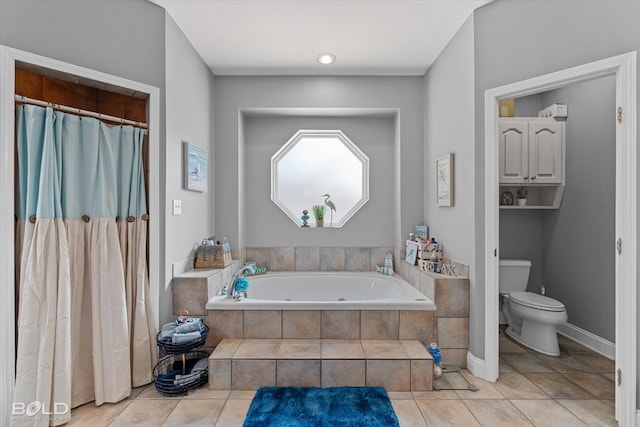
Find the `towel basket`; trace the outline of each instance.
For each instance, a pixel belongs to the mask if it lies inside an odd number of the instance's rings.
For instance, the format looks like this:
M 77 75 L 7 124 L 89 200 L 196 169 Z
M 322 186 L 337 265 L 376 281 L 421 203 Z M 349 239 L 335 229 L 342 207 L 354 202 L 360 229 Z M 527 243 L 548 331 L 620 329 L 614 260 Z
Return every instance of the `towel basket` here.
M 161 351 L 164 351 L 164 354 L 174 354 L 185 353 L 195 348 L 203 346 L 205 344 L 208 333 L 208 328 L 206 324 L 202 324 L 200 334 L 200 338 L 189 342 L 177 344 L 173 344 L 172 342 L 165 341 L 160 339 L 161 335 L 161 332 L 158 333 L 156 338 L 157 340 L 157 344 Z
M 161 393 L 168 396 L 172 396 L 184 394 L 189 390 L 197 388 L 208 382 L 208 368 L 191 374 L 191 370 L 198 361 L 204 358 L 208 359 L 209 353 L 202 351 L 193 351 L 188 353 L 178 354 L 170 354 L 160 360 L 153 369 L 153 373 L 156 389 Z M 175 380 L 175 376 L 169 377 L 166 375 L 173 372 L 179 372 L 183 377 Z

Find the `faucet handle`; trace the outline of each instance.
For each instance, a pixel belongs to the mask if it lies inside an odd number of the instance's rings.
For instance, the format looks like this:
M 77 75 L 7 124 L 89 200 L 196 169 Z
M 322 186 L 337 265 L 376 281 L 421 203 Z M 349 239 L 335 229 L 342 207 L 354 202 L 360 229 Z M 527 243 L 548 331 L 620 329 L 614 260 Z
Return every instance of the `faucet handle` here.
M 219 292 L 218 295 L 222 295 L 226 296 L 227 294 L 227 284 L 225 284 Z

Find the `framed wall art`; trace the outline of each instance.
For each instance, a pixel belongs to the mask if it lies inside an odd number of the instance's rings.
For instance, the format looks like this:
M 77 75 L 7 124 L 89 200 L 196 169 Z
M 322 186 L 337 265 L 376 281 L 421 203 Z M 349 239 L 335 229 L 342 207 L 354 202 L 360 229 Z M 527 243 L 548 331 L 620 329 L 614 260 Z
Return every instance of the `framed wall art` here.
M 444 155 L 437 157 L 435 161 L 435 184 L 436 206 L 454 206 L 454 201 L 453 170 L 454 166 L 454 156 L 452 152 Z
M 207 192 L 208 170 L 207 155 L 207 151 L 186 141 L 183 141 L 184 159 L 184 189 L 199 192 Z

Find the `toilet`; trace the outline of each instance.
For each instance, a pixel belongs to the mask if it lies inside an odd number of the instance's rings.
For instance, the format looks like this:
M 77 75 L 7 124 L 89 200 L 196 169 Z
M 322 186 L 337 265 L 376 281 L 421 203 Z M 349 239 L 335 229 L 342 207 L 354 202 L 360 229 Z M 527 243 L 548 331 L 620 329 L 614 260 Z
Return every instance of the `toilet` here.
M 534 350 L 547 355 L 556 356 L 560 354 L 556 330 L 556 326 L 567 321 L 568 317 L 566 309 L 562 303 L 552 298 L 526 291 L 531 266 L 531 262 L 527 260 L 501 259 L 499 263 L 499 290 L 503 305 L 502 309 L 508 325 L 506 332 L 509 336 L 518 342 Z

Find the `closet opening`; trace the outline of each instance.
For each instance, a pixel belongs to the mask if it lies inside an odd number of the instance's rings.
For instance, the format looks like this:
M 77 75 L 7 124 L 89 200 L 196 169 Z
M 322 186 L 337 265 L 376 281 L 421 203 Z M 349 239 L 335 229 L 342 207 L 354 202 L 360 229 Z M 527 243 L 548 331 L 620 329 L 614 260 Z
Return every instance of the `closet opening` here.
M 149 120 L 148 94 L 82 77 L 27 63 L 16 61 L 15 68 L 15 108 L 25 103 L 18 98 L 23 97 L 40 102 L 96 113 L 103 116 L 99 119 L 110 125 L 117 125 L 121 123 L 117 118 L 146 125 Z M 149 134 L 145 132 L 143 142 L 143 159 L 145 188 L 149 188 Z M 16 253 L 14 318 L 17 320 L 19 306 L 18 301 L 19 266 L 18 254 Z M 17 133 L 14 139 L 15 155 L 15 172 L 17 175 Z M 66 111 L 71 114 L 82 115 L 82 112 Z M 149 191 L 146 195 L 146 202 L 149 207 Z M 111 116 L 113 120 L 105 119 L 104 116 Z M 16 329 L 16 349 L 17 347 L 17 327 Z M 16 187 L 18 181 L 16 176 Z

